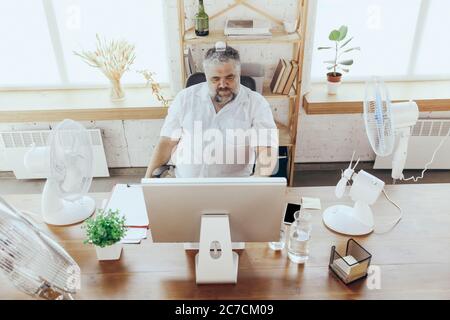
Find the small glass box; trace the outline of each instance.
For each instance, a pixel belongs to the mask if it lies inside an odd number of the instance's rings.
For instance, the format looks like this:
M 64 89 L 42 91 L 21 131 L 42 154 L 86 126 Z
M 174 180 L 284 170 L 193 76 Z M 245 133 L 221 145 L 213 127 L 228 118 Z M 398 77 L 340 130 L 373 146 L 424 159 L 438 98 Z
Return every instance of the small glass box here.
M 344 256 L 340 255 L 336 250 L 335 245 L 331 249 L 331 253 L 329 265 L 329 269 L 341 280 L 346 284 L 349 284 L 359 279 L 366 277 L 372 256 L 372 255 L 353 239 L 352 238 L 347 241 L 346 251 Z

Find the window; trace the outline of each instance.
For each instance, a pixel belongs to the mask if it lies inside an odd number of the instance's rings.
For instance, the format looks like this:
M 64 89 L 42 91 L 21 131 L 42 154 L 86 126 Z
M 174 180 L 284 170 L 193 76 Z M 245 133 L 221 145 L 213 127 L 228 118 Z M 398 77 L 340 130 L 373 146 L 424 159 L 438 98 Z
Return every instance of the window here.
M 312 82 L 325 81 L 326 67 L 323 61 L 333 59 L 333 51 L 318 51 L 316 47 L 329 45 L 328 35 L 332 29 L 337 29 L 341 25 L 347 25 L 349 29 L 349 35 L 355 37 L 350 44 L 361 47 L 361 51 L 353 51 L 342 57 L 354 58 L 354 65 L 350 67 L 350 72 L 344 76 L 347 81 L 361 81 L 372 75 L 382 76 L 386 80 L 423 80 L 450 79 L 450 44 L 446 38 L 446 34 L 450 29 L 450 20 L 447 15 L 450 10 L 450 0 L 347 0 L 343 1 L 329 0 L 318 0 L 314 42 L 312 69 Z
M 136 59 L 130 72 L 125 73 L 122 79 L 124 84 L 144 84 L 142 76 L 133 70 L 148 69 L 156 73 L 156 80 L 162 83 L 169 83 L 169 69 L 167 56 L 163 6 L 163 0 L 156 1 L 138 0 L 0 0 L 0 30 L 2 30 L 2 40 L 0 44 L 0 87 L 5 88 L 17 87 L 50 88 L 84 87 L 103 86 L 108 84 L 108 80 L 97 70 L 84 63 L 81 58 L 74 55 L 72 51 L 95 50 L 96 33 L 107 39 L 124 39 L 135 45 Z

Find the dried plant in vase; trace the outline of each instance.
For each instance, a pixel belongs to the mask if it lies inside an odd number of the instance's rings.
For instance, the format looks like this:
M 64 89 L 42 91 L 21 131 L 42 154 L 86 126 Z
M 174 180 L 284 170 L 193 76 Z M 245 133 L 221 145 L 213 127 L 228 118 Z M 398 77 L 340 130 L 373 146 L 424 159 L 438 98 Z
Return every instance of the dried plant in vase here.
M 111 98 L 113 101 L 124 100 L 125 95 L 120 82 L 122 76 L 129 68 L 133 63 L 135 59 L 135 54 L 134 52 L 135 46 L 123 40 L 112 40 L 108 41 L 96 35 L 97 42 L 96 43 L 96 51 L 84 51 L 78 52 L 74 51 L 74 54 L 81 57 L 88 65 L 99 69 L 110 81 L 112 86 L 111 93 Z
M 153 77 L 156 74 L 146 69 L 144 70 L 138 70 L 137 72 L 143 75 L 143 76 L 147 82 L 146 85 L 150 85 L 153 94 L 157 99 L 158 101 L 162 103 L 164 107 L 168 107 L 169 103 L 167 99 L 165 99 L 161 92 L 161 88 L 158 82 L 155 81 Z

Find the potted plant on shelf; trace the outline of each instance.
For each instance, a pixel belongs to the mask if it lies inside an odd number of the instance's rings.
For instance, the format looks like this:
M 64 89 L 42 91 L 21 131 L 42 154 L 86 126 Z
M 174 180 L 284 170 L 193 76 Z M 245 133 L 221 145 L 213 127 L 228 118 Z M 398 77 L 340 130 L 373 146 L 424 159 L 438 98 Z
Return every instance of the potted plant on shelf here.
M 87 238 L 84 242 L 86 244 L 91 244 L 95 245 L 98 260 L 117 260 L 120 258 L 122 250 L 122 245 L 120 241 L 124 236 L 126 232 L 125 221 L 125 217 L 121 216 L 118 210 L 114 211 L 110 209 L 106 212 L 100 208 L 94 217 L 89 218 L 86 222 L 85 226 Z
M 349 72 L 349 67 L 354 63 L 353 59 L 344 59 L 341 57 L 342 55 L 355 50 L 360 50 L 360 47 L 355 47 L 347 48 L 347 46 L 353 38 L 346 39 L 348 30 L 348 26 L 343 25 L 337 30 L 332 30 L 329 35 L 329 40 L 334 42 L 334 46 L 329 46 L 319 47 L 318 50 L 329 50 L 334 49 L 334 56 L 333 60 L 328 60 L 323 62 L 329 65 L 327 68 L 330 72 L 327 73 L 328 89 L 329 94 L 337 94 L 337 89 L 341 82 L 342 73 L 338 72 L 341 71 L 346 73 Z

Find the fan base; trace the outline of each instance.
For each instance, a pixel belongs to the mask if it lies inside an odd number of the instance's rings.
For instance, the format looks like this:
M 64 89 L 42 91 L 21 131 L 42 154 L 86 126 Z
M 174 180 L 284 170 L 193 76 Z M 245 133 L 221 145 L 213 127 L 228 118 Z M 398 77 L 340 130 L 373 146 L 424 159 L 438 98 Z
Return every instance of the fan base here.
M 47 224 L 61 226 L 76 224 L 81 222 L 85 220 L 93 214 L 95 209 L 95 202 L 92 198 L 87 196 L 83 196 L 83 197 L 75 201 L 61 200 L 61 205 L 59 210 L 51 210 L 43 206 L 42 211 L 44 220 Z
M 332 206 L 326 209 L 323 214 L 323 221 L 326 226 L 330 229 L 339 233 L 349 235 L 355 235 L 353 236 L 369 234 L 373 231 L 374 226 L 373 224 L 369 225 L 364 223 L 356 217 L 355 208 L 343 205 L 335 205 L 337 206 Z

